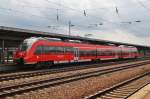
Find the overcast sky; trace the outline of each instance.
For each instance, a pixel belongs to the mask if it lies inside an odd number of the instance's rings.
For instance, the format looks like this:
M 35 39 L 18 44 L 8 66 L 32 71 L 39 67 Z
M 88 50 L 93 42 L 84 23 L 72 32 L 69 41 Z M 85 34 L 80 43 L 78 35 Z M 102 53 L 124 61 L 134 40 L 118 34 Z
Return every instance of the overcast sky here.
M 150 28 L 150 0 L 0 0 L 0 26 L 5 26 L 21 28 L 28 29 L 44 31 L 52 32 L 54 33 L 67 34 L 68 36 L 68 23 L 70 20 L 72 25 L 71 30 L 71 35 L 80 36 L 86 36 L 87 34 L 91 34 L 87 37 L 106 40 L 117 41 L 121 42 L 138 44 L 143 45 L 149 45 L 150 47 L 150 32 L 149 34 Z

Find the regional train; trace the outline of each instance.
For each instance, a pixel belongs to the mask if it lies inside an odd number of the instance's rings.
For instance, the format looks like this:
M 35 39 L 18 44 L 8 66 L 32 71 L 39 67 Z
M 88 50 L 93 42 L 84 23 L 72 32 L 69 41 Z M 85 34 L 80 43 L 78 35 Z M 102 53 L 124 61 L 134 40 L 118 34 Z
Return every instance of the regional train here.
M 139 54 L 137 48 L 132 46 L 118 46 L 120 47 L 113 45 L 101 45 L 91 44 L 79 42 L 67 42 L 59 40 L 55 40 L 46 38 L 36 37 L 31 37 L 26 39 L 21 43 L 21 44 L 17 51 L 15 52 L 14 57 L 14 62 L 17 64 L 28 64 L 47 65 L 51 65 L 56 63 L 71 62 L 91 61 L 109 60 L 112 59 L 120 59 L 135 58 L 139 57 Z

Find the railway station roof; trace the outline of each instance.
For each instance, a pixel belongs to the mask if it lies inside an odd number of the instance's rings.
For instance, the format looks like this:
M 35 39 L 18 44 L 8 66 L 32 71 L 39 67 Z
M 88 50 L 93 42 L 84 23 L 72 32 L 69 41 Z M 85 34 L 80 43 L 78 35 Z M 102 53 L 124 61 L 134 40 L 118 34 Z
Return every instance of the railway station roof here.
M 5 40 L 5 46 L 11 47 L 15 47 L 19 45 L 19 43 L 25 39 L 25 38 L 32 37 L 46 37 L 59 38 L 63 40 L 78 40 L 91 43 L 100 44 L 107 44 L 105 45 L 109 44 L 122 45 L 135 46 L 141 48 L 146 48 L 150 49 L 150 46 L 146 46 L 142 45 L 132 44 L 119 42 L 104 40 L 96 39 L 88 38 L 77 36 L 72 36 L 55 33 L 45 32 L 41 31 L 37 31 L 25 29 L 16 28 L 12 27 L 0 26 L 0 48 L 2 45 L 2 40 Z

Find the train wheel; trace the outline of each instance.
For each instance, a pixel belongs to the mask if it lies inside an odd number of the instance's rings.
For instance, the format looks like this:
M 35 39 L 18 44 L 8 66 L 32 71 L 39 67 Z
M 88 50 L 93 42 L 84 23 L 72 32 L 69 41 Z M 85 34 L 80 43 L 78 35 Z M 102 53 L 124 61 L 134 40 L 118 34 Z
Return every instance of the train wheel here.
M 137 59 L 139 57 L 136 56 L 133 58 Z
M 102 60 L 98 59 L 92 59 L 92 62 L 97 63 L 98 63 Z
M 43 62 L 38 62 L 35 67 L 36 68 L 38 69 L 43 67 Z
M 36 68 L 48 68 L 52 66 L 53 64 L 54 66 L 54 62 L 50 61 L 45 61 L 47 62 L 39 62 L 36 64 Z
M 54 66 L 54 62 L 52 61 L 47 61 L 44 67 L 50 68 L 53 64 Z
M 49 67 L 50 66 L 54 65 L 54 62 L 52 61 L 47 62 L 49 63 Z

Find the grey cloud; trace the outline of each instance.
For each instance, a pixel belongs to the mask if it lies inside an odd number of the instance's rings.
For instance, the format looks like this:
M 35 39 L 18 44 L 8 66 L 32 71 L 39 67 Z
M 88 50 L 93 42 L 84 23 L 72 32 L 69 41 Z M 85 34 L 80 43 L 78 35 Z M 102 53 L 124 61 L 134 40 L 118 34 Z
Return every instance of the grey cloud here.
M 140 5 L 137 1 L 138 0 L 54 0 L 37 0 L 24 1 L 18 0 L 1 0 L 0 2 L 0 25 L 12 26 L 17 27 L 31 29 L 39 30 L 58 33 L 67 34 L 68 34 L 68 23 L 70 19 L 73 25 L 74 25 L 71 30 L 73 36 L 74 35 L 83 36 L 86 34 L 92 34 L 93 39 L 94 38 L 110 40 L 130 43 L 141 44 L 150 45 L 150 39 L 149 41 L 150 32 L 149 34 L 150 28 L 149 29 L 150 22 L 149 15 L 150 17 L 150 11 L 148 11 Z M 144 0 L 144 1 L 141 0 L 147 7 L 150 3 L 148 0 Z M 116 11 L 115 7 L 119 8 L 118 9 L 118 15 Z M 59 20 L 57 20 L 57 19 L 57 14 L 58 12 Z M 141 22 L 134 22 L 137 20 L 141 20 Z M 86 17 L 84 14 L 84 9 L 86 12 Z M 132 24 L 129 24 L 125 22 L 132 22 Z M 124 37 L 126 38 L 126 40 L 121 38 Z M 5 9 L 1 9 L 2 8 L 7 8 Z M 14 11 L 17 10 L 16 12 Z

